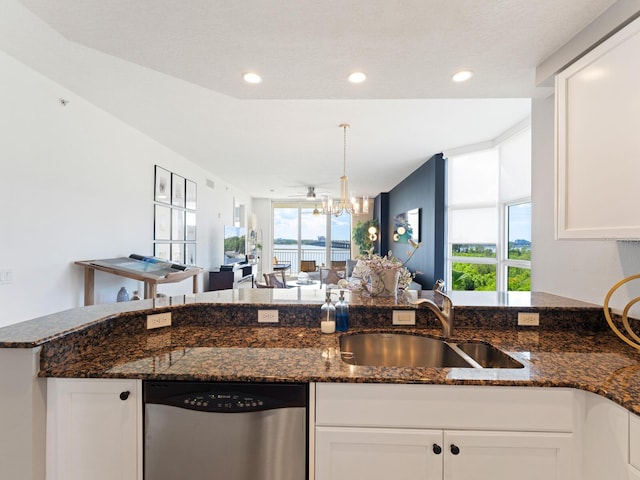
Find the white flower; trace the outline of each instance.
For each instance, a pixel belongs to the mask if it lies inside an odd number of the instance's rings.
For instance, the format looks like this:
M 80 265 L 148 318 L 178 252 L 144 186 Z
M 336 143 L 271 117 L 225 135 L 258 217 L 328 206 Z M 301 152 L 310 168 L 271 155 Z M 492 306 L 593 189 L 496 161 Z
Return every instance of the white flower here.
M 354 287 L 355 290 L 366 293 L 371 293 L 369 282 L 371 273 L 379 273 L 385 270 L 391 270 L 399 272 L 398 285 L 398 289 L 406 289 L 412 281 L 414 276 L 406 267 L 406 263 L 411 259 L 415 252 L 422 244 L 409 240 L 413 249 L 408 252 L 408 258 L 404 262 L 394 256 L 390 250 L 384 257 L 374 253 L 372 248 L 367 254 L 359 256 L 360 274 L 361 282 Z

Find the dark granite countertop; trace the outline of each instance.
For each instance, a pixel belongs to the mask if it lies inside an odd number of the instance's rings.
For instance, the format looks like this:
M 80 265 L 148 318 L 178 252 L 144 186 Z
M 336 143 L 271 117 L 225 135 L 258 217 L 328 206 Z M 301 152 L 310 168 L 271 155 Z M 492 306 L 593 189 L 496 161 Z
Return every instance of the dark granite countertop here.
M 276 306 L 319 306 L 324 302 L 325 291 L 321 289 L 293 289 L 242 289 L 217 291 L 163 298 L 90 306 L 63 311 L 0 328 L 0 348 L 31 348 L 68 334 L 106 321 L 123 314 L 148 313 L 166 310 L 173 307 L 184 307 L 200 305 L 241 306 L 252 305 L 261 308 L 272 308 Z M 468 317 L 474 312 L 483 317 L 489 312 L 499 312 L 517 307 L 518 311 L 559 312 L 558 308 L 568 314 L 576 311 L 599 310 L 600 306 L 541 292 L 510 292 L 506 293 L 486 292 L 449 292 L 457 309 L 466 309 Z M 369 298 L 347 293 L 347 299 L 352 309 L 366 308 L 371 307 L 408 309 L 412 308 L 406 298 Z M 431 291 L 409 292 L 413 295 L 432 297 Z
M 93 307 L 54 315 L 61 320 L 57 330 L 51 316 L 0 329 L 0 345 L 6 347 L 42 346 L 40 377 L 170 379 L 171 380 L 289 382 L 361 382 L 572 387 L 602 395 L 640 415 L 640 354 L 617 338 L 606 326 L 601 307 L 543 293 L 499 295 L 457 292 L 452 295 L 455 302 L 457 325 L 452 342 L 471 340 L 488 341 L 526 365 L 521 369 L 429 368 L 369 367 L 347 365 L 340 359 L 338 334 L 320 334 L 317 315 L 323 296 L 322 291 L 247 289 L 172 298 L 169 305 L 155 305 L 150 301 L 133 302 L 123 305 Z M 416 310 L 416 327 L 392 327 L 390 310 L 412 308 L 405 299 L 370 299 L 355 297 L 350 300 L 351 333 L 363 331 L 392 331 L 439 336 L 439 324 L 427 309 Z M 172 326 L 146 331 L 146 314 L 172 311 Z M 279 326 L 257 325 L 257 309 L 278 308 L 280 320 Z M 540 312 L 540 327 L 517 327 L 517 314 L 520 310 Z M 421 296 L 431 297 L 432 292 L 421 292 Z

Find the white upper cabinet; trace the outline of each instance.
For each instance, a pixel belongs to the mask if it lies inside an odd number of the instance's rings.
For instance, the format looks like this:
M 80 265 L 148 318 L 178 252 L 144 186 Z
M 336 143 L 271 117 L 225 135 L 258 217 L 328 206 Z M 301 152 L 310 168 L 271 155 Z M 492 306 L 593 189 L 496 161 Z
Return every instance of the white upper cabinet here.
M 557 75 L 556 84 L 556 233 L 558 239 L 640 239 L 640 19 L 633 22 Z

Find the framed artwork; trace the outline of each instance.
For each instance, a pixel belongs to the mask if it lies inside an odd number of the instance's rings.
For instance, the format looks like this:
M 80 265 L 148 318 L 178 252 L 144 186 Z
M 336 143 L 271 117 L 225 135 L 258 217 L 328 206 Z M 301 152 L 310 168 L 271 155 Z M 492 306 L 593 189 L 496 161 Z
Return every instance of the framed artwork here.
M 172 180 L 171 185 L 171 204 L 178 207 L 185 208 L 185 179 L 182 177 L 174 173 L 171 174 Z
M 186 201 L 185 205 L 187 209 L 192 210 L 196 210 L 197 198 L 197 185 L 194 181 L 186 180 L 186 190 L 185 195 Z
M 196 243 L 186 243 L 185 246 L 185 259 L 184 263 L 188 265 L 196 265 Z
M 185 241 L 196 241 L 196 213 L 187 211 L 185 214 Z
M 155 164 L 154 191 L 154 229 L 153 256 L 182 264 L 196 265 L 196 233 L 197 183 L 161 167 Z
M 176 241 L 185 241 L 185 212 L 181 210 L 175 209 L 171 209 L 171 240 Z
M 171 256 L 171 245 L 168 243 L 154 243 L 154 257 L 161 258 L 166 260 L 170 260 Z
M 155 167 L 155 186 L 154 199 L 156 202 L 170 204 L 171 202 L 171 173 L 157 165 Z
M 395 216 L 394 221 L 394 231 L 393 238 L 396 243 L 409 243 L 409 241 L 420 242 L 420 213 L 421 209 L 417 208 L 402 213 Z
M 154 240 L 171 240 L 171 213 L 172 209 L 170 207 L 156 204 L 154 207 L 155 211 L 154 222 Z
M 171 243 L 171 261 L 182 264 L 184 264 L 184 249 L 185 243 Z

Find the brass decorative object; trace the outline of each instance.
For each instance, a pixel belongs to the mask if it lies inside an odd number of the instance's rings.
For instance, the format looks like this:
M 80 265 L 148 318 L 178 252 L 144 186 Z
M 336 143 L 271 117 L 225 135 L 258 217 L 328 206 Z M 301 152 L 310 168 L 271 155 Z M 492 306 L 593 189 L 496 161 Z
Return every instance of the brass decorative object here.
M 606 319 L 610 327 L 616 335 L 629 345 L 639 350 L 640 350 L 640 336 L 634 332 L 629 323 L 628 318 L 628 314 L 631 307 L 640 301 L 640 296 L 627 303 L 622 313 L 622 322 L 628 336 L 621 332 L 613 322 L 608 304 L 611 297 L 616 290 L 621 286 L 635 279 L 640 279 L 640 274 L 635 274 L 624 279 L 615 284 L 609 291 L 605 297 L 603 306 Z

